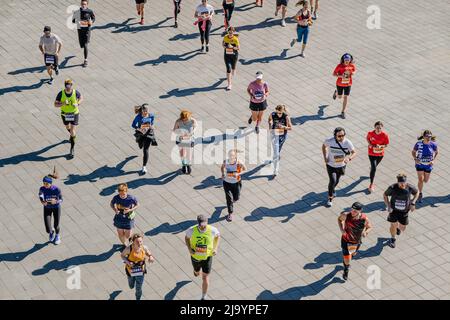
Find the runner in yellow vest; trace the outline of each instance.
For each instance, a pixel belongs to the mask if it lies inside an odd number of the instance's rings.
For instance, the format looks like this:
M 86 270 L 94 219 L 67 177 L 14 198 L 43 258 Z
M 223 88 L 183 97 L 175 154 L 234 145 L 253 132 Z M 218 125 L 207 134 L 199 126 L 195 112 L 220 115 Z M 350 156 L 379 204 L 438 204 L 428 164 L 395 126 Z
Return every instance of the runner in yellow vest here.
M 194 270 L 194 276 L 198 277 L 201 268 L 202 272 L 202 294 L 201 301 L 206 299 L 209 282 L 209 276 L 212 266 L 212 259 L 217 253 L 220 238 L 220 234 L 217 228 L 207 224 L 207 218 L 203 215 L 199 215 L 197 218 L 198 225 L 196 225 L 187 230 L 185 240 L 185 242 L 189 252 Z
M 54 105 L 57 108 L 61 108 L 61 117 L 63 122 L 67 129 L 70 134 L 70 140 L 69 138 L 71 144 L 70 155 L 73 159 L 74 155 L 74 150 L 76 135 L 76 126 L 78 125 L 79 117 L 79 106 L 83 100 L 81 93 L 73 88 L 73 81 L 70 79 L 66 79 L 64 83 L 65 87 L 61 92 L 59 92 L 55 100 Z

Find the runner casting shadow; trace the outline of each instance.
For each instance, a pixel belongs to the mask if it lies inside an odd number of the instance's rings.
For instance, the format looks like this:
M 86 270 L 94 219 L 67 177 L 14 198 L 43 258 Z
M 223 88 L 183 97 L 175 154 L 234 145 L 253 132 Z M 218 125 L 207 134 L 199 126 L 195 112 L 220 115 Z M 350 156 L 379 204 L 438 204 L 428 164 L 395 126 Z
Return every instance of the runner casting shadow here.
M 342 263 L 342 251 L 337 251 L 330 253 L 326 252 L 322 253 L 314 259 L 314 263 L 309 263 L 304 265 L 303 269 L 308 270 L 315 269 L 319 269 L 327 265 L 339 264 Z M 381 238 L 379 237 L 376 244 L 372 247 L 365 250 L 358 251 L 356 255 L 351 260 L 358 260 L 363 258 L 367 258 L 379 256 L 382 252 L 384 247 L 388 245 L 389 238 Z
M 183 54 L 179 55 L 164 54 L 159 57 L 160 58 L 140 62 L 135 64 L 135 66 L 144 66 L 150 64 L 153 66 L 156 66 L 162 63 L 166 64 L 169 62 L 182 62 L 187 61 L 191 59 L 200 54 L 201 54 L 198 50 L 194 50 L 194 51 L 187 52 Z
M 240 12 L 244 12 L 252 9 L 257 7 L 255 3 L 253 2 L 254 3 L 250 3 L 239 6 L 234 8 L 234 12 L 238 11 Z M 221 9 L 214 10 L 216 15 L 223 14 L 224 11 L 222 7 Z
M 35 244 L 32 248 L 26 251 L 21 252 L 9 253 L 0 254 L 0 262 L 19 262 L 23 261 L 26 257 L 40 250 L 45 247 L 50 243 L 48 242 L 40 244 Z
M 164 185 L 170 182 L 176 178 L 180 173 L 180 169 L 172 172 L 168 173 L 156 178 L 142 178 L 127 182 L 128 188 L 129 190 L 138 188 L 142 186 L 149 185 Z M 108 196 L 114 194 L 117 190 L 117 186 L 116 184 L 102 190 L 100 193 L 101 196 Z
M 243 65 L 250 65 L 256 63 L 269 63 L 273 61 L 280 61 L 289 60 L 298 57 L 300 57 L 300 54 L 288 57 L 287 53 L 289 49 L 283 49 L 279 56 L 277 55 L 259 58 L 250 60 L 240 59 L 239 58 L 239 62 Z
M 114 23 L 112 22 L 101 26 L 97 25 L 94 26 L 90 29 L 93 30 L 99 30 L 114 29 L 112 28 L 116 29 L 131 26 L 127 24 L 130 22 L 130 21 L 136 19 L 134 18 L 128 18 L 128 19 L 124 21 L 121 23 Z M 139 23 L 135 23 L 133 24 L 137 24 Z
M 120 29 L 112 31 L 112 33 L 120 33 L 127 32 L 136 33 L 142 31 L 146 31 L 155 29 L 166 28 L 172 28 L 172 26 L 160 26 L 164 23 L 173 18 L 169 17 L 166 17 L 165 19 L 152 25 L 147 25 L 135 27 L 129 27 L 132 25 L 127 25 L 123 27 Z
M 424 207 L 429 206 L 432 208 L 438 208 L 440 207 L 436 204 L 449 204 L 450 202 L 450 193 L 449 195 L 443 196 L 427 196 L 423 198 L 423 203 L 416 203 L 417 208 L 419 209 Z
M 14 93 L 26 91 L 33 90 L 40 88 L 42 85 L 48 81 L 48 79 L 40 79 L 39 82 L 31 85 L 25 86 L 14 86 L 0 89 L 0 96 L 1 96 L 7 93 Z
M 117 290 L 113 292 L 110 295 L 108 300 L 115 300 L 118 295 L 123 291 L 121 290 Z
M 202 92 L 208 92 L 216 90 L 221 90 L 225 89 L 223 88 L 218 87 L 227 79 L 223 78 L 222 78 L 213 84 L 207 87 L 192 88 L 184 89 L 174 89 L 170 91 L 165 95 L 162 95 L 158 98 L 163 99 L 164 99 L 172 97 L 184 97 L 194 95 L 197 93 Z
M 186 34 L 179 34 L 169 39 L 169 41 L 173 41 L 184 40 L 182 41 L 189 40 L 193 40 L 199 38 L 200 38 L 200 33 L 196 32 L 198 33 Z M 216 28 L 211 30 L 210 32 L 210 36 L 221 35 L 223 34 L 213 33 L 215 32 L 222 29 L 223 27 L 224 26 L 220 26 Z
M 332 284 L 337 283 L 345 283 L 345 281 L 337 277 L 336 276 L 337 272 L 344 269 L 340 266 L 336 266 L 333 271 L 328 274 L 321 279 L 308 285 L 293 287 L 285 290 L 278 293 L 274 293 L 269 290 L 265 290 L 257 296 L 256 300 L 299 300 L 306 297 L 314 296 L 318 294 Z
M 171 225 L 168 223 L 164 223 L 157 227 L 145 233 L 146 236 L 155 236 L 161 233 L 166 233 L 177 234 L 181 233 L 185 231 L 189 228 L 197 224 L 197 220 L 186 220 L 173 225 Z M 221 218 L 220 216 L 222 211 L 227 207 L 223 206 L 218 206 L 220 207 L 215 207 L 215 211 L 213 212 L 211 216 L 208 220 L 208 223 L 211 224 L 221 221 L 225 220 L 226 218 L 225 216 Z
M 265 20 L 256 24 L 236 27 L 236 32 L 247 31 L 249 31 L 261 29 L 268 28 L 281 25 L 280 24 L 280 20 L 278 19 L 270 18 L 266 18 Z M 289 24 L 296 22 L 291 19 L 288 18 L 284 20 Z
M 190 279 L 189 281 L 185 280 L 186 281 L 181 281 L 177 282 L 175 288 L 173 289 L 165 295 L 164 300 L 173 300 L 176 295 L 181 288 L 189 283 L 193 282 Z
M 245 137 L 253 132 L 253 130 L 245 130 L 242 128 L 238 128 L 240 129 L 235 130 L 233 134 L 224 133 L 220 135 L 205 137 L 200 137 L 196 138 L 194 143 L 195 145 L 200 144 L 210 144 L 214 143 L 216 145 L 223 141 L 231 139 L 240 139 Z
M 60 142 L 43 148 L 37 151 L 32 152 L 25 154 L 14 156 L 9 158 L 1 159 L 0 160 L 0 167 L 3 167 L 7 165 L 16 165 L 22 162 L 28 161 L 29 162 L 41 162 L 66 157 L 66 155 L 60 155 L 56 156 L 46 157 L 40 155 L 44 153 L 57 146 L 63 144 L 68 143 L 70 142 L 66 140 L 61 142 Z
M 320 207 L 324 206 L 327 198 L 328 192 L 323 192 L 318 194 L 314 192 L 310 192 L 302 197 L 302 198 L 290 204 L 286 204 L 275 208 L 260 207 L 252 211 L 249 216 L 244 217 L 244 221 L 253 222 L 261 220 L 265 217 L 279 218 L 286 217 L 279 222 L 286 223 L 297 214 L 303 214 Z M 364 190 L 349 192 L 353 189 L 361 182 L 369 178 L 361 176 L 360 178 L 349 185 L 337 191 L 336 192 L 338 197 L 349 197 L 359 193 L 364 192 Z
M 35 276 L 43 275 L 53 270 L 59 271 L 64 270 L 71 266 L 77 266 L 86 264 L 97 263 L 106 261 L 112 257 L 115 252 L 120 252 L 122 245 L 114 244 L 110 250 L 104 253 L 97 255 L 83 255 L 77 256 L 60 261 L 56 260 L 49 262 L 40 269 L 37 269 L 32 272 L 32 275 Z
M 292 125 L 301 125 L 309 121 L 326 120 L 336 118 L 340 118 L 340 115 L 339 115 L 324 117 L 324 109 L 328 107 L 328 105 L 322 105 L 318 107 L 318 111 L 317 114 L 313 115 L 308 115 L 292 118 L 291 119 Z
M 10 75 L 16 75 L 26 73 L 41 73 L 45 71 L 46 69 L 46 67 L 44 66 L 41 66 L 37 67 L 27 68 L 15 70 L 8 73 Z M 69 57 L 65 57 L 63 61 L 59 64 L 59 68 L 61 69 L 66 68 L 66 66 L 69 60 L 75 57 L 76 56 L 67 56 Z
M 104 166 L 99 168 L 87 175 L 69 174 L 63 183 L 67 185 L 72 185 L 77 183 L 86 181 L 91 182 L 96 182 L 101 179 L 108 178 L 117 177 L 137 173 L 141 171 L 132 171 L 126 172 L 122 169 L 126 164 L 126 163 L 138 156 L 130 156 L 118 164 L 114 167 Z

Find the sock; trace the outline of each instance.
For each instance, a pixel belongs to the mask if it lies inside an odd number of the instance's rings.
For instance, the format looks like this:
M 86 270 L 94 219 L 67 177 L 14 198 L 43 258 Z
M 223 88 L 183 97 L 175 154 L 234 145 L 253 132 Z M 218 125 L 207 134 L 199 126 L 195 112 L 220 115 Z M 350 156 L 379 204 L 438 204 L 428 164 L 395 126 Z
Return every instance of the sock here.
M 206 292 L 204 295 L 202 292 L 202 299 L 205 299 L 207 296 Z

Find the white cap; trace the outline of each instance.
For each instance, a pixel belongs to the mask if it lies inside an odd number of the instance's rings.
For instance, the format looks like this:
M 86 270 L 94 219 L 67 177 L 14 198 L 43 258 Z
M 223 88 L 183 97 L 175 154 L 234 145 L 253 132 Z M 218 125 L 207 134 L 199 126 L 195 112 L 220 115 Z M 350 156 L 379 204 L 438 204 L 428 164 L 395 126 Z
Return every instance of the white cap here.
M 263 77 L 263 73 L 260 71 L 259 70 L 256 74 L 256 79 L 262 79 Z

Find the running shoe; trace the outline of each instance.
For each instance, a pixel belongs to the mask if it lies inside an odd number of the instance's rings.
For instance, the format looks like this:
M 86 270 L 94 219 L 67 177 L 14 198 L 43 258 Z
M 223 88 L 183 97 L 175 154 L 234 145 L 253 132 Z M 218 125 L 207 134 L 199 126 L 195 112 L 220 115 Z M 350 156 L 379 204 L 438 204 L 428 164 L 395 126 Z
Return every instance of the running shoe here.
M 205 48 L 203 45 L 201 48 L 201 52 L 204 53 L 205 52 Z
M 328 199 L 327 203 L 327 207 L 329 208 L 332 207 L 332 199 Z
M 52 230 L 49 235 L 49 241 L 52 242 L 56 239 L 55 238 L 56 235 L 54 230 Z
M 53 78 L 50 78 L 48 82 L 51 86 L 53 83 Z
M 282 27 L 286 27 L 286 23 L 284 19 L 282 19 L 281 24 Z
M 75 152 L 74 151 L 74 147 L 71 147 L 70 152 L 70 157 L 73 158 L 74 158 Z
M 341 117 L 342 119 L 346 119 L 345 112 L 341 112 Z
M 374 193 L 374 185 L 372 184 L 370 184 L 368 188 L 368 192 L 370 195 L 373 191 Z
M 315 11 L 312 16 L 312 19 L 315 20 L 317 19 L 317 14 Z
M 256 134 L 260 134 L 259 133 L 260 129 L 259 131 L 259 126 L 256 126 L 255 129 Z
M 421 193 L 420 192 L 417 200 L 418 203 L 422 203 L 423 199 L 423 194 Z
M 395 241 L 396 243 L 396 239 L 395 238 L 391 238 L 388 245 L 392 248 L 395 248 L 396 246 Z
M 192 170 L 191 166 L 189 165 L 187 165 L 187 174 L 191 174 Z
M 274 14 L 276 17 L 278 14 L 278 10 L 276 10 Z
M 228 214 L 226 218 L 226 219 L 228 222 L 232 222 L 233 219 L 232 214 Z
M 56 75 L 59 75 L 59 68 L 56 67 L 54 70 L 55 70 Z
M 175 21 L 174 28 L 178 28 L 178 23 L 176 22 Z
M 335 90 L 333 96 L 333 100 L 336 100 L 337 96 L 337 90 Z
M 206 45 L 206 52 L 209 52 L 209 45 Z
M 82 66 L 84 67 L 84 68 L 88 66 L 88 61 L 86 60 L 84 60 L 84 62 Z
M 401 230 L 398 228 L 397 227 L 396 234 L 399 235 L 401 234 Z
M 61 239 L 59 235 L 60 234 L 56 234 L 55 240 L 54 244 L 57 245 L 59 245 L 61 243 Z
M 144 19 L 142 18 L 139 23 L 142 25 L 144 24 Z
M 250 117 L 248 121 L 248 124 L 251 124 L 252 122 L 252 117 Z
M 305 58 L 304 52 L 303 54 L 302 52 L 299 56 L 303 58 Z
M 343 278 L 345 281 L 349 279 L 348 278 L 349 269 L 344 269 L 343 276 Z
M 181 171 L 182 169 L 182 173 L 185 174 L 187 173 L 187 167 L 184 165 L 183 164 Z
M 143 166 L 142 168 L 142 172 L 141 170 L 142 174 L 146 174 L 147 172 L 147 170 L 146 166 Z
M 297 41 L 296 39 L 292 39 L 291 43 L 290 44 L 291 47 L 293 47 Z
M 232 86 L 230 85 L 228 86 L 227 86 L 226 90 L 229 91 L 231 90 Z

